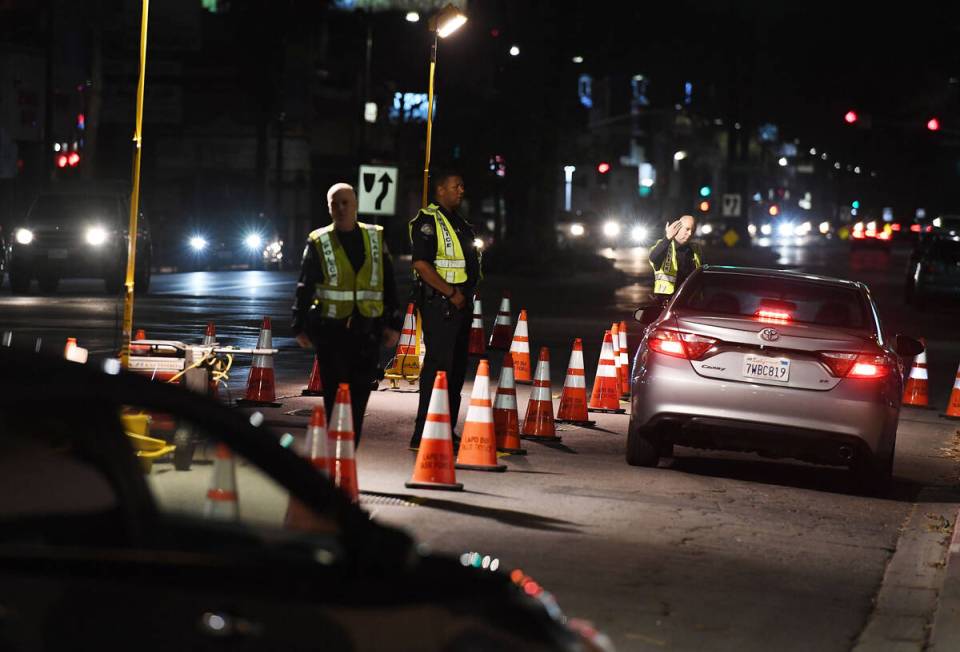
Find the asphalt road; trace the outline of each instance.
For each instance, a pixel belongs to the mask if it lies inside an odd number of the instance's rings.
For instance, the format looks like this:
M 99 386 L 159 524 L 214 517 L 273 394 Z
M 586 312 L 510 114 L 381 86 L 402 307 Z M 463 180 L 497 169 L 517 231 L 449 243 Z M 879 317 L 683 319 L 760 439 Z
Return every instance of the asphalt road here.
M 876 649 L 863 632 L 878 616 L 876 601 L 885 572 L 906 529 L 924 526 L 925 515 L 957 502 L 958 469 L 951 452 L 957 427 L 939 419 L 935 411 L 904 410 L 898 435 L 895 489 L 883 499 L 856 495 L 844 470 L 735 454 L 716 454 L 683 449 L 656 469 L 628 468 L 622 457 L 628 416 L 599 414 L 597 429 L 561 426 L 562 445 L 526 444 L 530 454 L 502 458 L 510 468 L 505 474 L 458 473 L 467 490 L 461 494 L 406 490 L 415 455 L 406 449 L 418 398 L 415 393 L 384 390 L 371 398 L 358 460 L 362 503 L 375 519 L 407 529 L 432 549 L 457 554 L 474 551 L 500 559 L 501 568 L 521 568 L 555 595 L 566 613 L 594 621 L 623 650 L 831 650 Z M 288 319 L 295 274 L 257 271 L 155 275 L 151 294 L 137 299 L 135 322 L 152 338 L 200 341 L 207 320 L 214 320 L 221 343 L 253 346 L 263 314 L 273 316 L 280 408 L 263 411 L 282 430 L 301 437 L 307 418 L 293 414 L 318 400 L 298 397 L 312 364 L 308 353 L 298 350 L 289 335 Z M 650 292 L 650 270 L 642 250 L 605 251 L 628 276 L 615 284 L 607 277 L 567 274 L 562 281 L 490 277 L 483 295 L 488 333 L 503 289 L 512 290 L 514 314 L 523 306 L 530 312 L 531 349 L 551 347 L 554 394 L 559 395 L 572 338 L 584 337 L 588 376 L 593 377 L 603 330 L 611 320 L 626 320 Z M 944 305 L 918 315 L 904 307 L 901 290 L 907 251 L 851 253 L 842 245 L 709 252 L 709 262 L 784 267 L 866 281 L 877 298 L 887 329 L 928 338 L 932 402 L 943 408 L 960 358 L 956 328 L 960 308 Z M 0 329 L 56 352 L 70 335 L 99 356 L 114 352 L 120 304 L 93 281 L 64 281 L 58 296 L 15 296 L 0 290 Z M 151 480 L 165 504 L 199 504 L 210 470 L 204 464 L 182 474 L 157 464 Z M 261 489 L 262 479 L 240 471 L 241 510 L 279 524 L 285 504 L 283 493 Z M 889 634 L 887 649 L 922 649 L 927 629 Z M 246 369 L 239 363 L 229 383 L 232 396 L 243 392 Z M 527 390 L 520 388 L 520 407 L 525 407 Z

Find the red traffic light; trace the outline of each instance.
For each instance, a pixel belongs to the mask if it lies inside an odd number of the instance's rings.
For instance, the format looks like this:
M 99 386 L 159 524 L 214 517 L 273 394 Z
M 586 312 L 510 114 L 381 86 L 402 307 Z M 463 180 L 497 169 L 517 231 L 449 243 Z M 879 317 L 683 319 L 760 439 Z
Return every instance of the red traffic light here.
M 65 168 L 68 164 L 68 158 L 66 154 L 61 154 L 56 157 L 56 164 L 58 168 Z
M 930 131 L 939 131 L 940 127 L 941 127 L 940 122 L 936 117 L 933 117 L 928 120 L 926 124 L 926 128 Z
M 844 119 L 847 124 L 853 124 L 858 121 L 859 116 L 854 110 L 850 110 L 844 115 Z
M 602 162 L 597 165 L 597 171 L 601 174 L 605 174 L 609 172 L 611 168 L 610 164 L 606 162 Z
M 68 164 L 72 167 L 74 167 L 79 164 L 80 159 L 80 155 L 76 152 L 72 152 L 68 155 L 67 160 Z

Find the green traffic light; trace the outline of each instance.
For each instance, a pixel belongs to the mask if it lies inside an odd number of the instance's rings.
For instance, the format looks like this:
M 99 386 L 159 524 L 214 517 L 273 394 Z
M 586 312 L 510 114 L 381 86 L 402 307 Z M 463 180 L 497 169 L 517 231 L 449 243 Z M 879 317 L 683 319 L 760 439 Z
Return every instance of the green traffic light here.
M 859 200 L 855 200 L 851 203 L 851 207 L 854 209 L 858 209 L 860 208 L 860 204 Z
M 710 196 L 712 191 L 710 187 L 705 185 L 699 189 L 699 192 L 700 196 L 705 198 Z

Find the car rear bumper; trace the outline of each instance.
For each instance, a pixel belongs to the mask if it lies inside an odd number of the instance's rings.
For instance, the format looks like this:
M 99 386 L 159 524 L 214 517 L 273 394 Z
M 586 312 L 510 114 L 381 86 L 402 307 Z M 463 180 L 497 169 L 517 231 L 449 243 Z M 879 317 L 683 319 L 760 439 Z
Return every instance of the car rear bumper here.
M 804 442 L 804 448 L 820 449 L 809 442 L 831 442 L 824 449 L 836 464 L 838 445 L 865 446 L 872 454 L 889 450 L 899 413 L 900 383 L 896 377 L 880 381 L 845 379 L 830 391 L 803 390 L 748 382 L 734 382 L 704 378 L 697 375 L 687 360 L 650 353 L 648 361 L 642 353 L 637 360 L 632 381 L 632 427 L 644 428 L 664 425 L 671 433 L 669 439 L 677 443 L 706 443 L 715 448 L 739 450 L 759 450 L 766 453 L 808 459 L 794 454 L 797 442 Z

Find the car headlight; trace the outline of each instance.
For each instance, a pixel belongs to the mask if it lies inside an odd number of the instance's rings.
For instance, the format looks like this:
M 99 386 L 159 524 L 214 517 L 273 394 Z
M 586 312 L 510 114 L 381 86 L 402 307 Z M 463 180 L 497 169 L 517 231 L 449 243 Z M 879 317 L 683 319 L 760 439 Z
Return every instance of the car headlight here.
M 703 235 L 708 235 L 713 232 L 713 228 L 711 224 L 703 224 L 700 230 Z
M 794 235 L 794 225 L 789 222 L 784 222 L 779 225 L 778 230 L 778 235 L 788 237 Z
M 763 224 L 760 229 L 762 235 L 767 236 L 771 235 L 773 230 L 771 225 L 769 224 Z
M 197 252 L 203 251 L 208 245 L 207 241 L 202 237 L 198 236 L 190 237 L 189 244 L 192 249 Z
M 640 226 L 636 226 L 631 229 L 631 237 L 632 241 L 636 242 L 641 244 L 646 241 L 648 235 L 648 231 L 646 227 Z
M 748 227 L 748 231 L 749 235 L 753 236 L 756 235 L 757 231 L 757 227 L 753 224 L 749 224 Z
M 603 234 L 609 238 L 613 238 L 617 237 L 620 233 L 621 228 L 619 223 L 611 220 L 604 223 L 603 228 Z
M 250 249 L 254 250 L 260 248 L 262 244 L 262 237 L 258 234 L 248 234 L 244 240 L 245 245 Z
M 24 228 L 19 228 L 16 232 L 15 236 L 18 243 L 24 245 L 29 245 L 33 241 L 34 237 L 33 232 L 28 229 Z
M 582 237 L 585 233 L 585 229 L 583 225 L 578 223 L 575 223 L 570 226 L 570 232 L 571 236 L 576 237 Z
M 106 230 L 101 227 L 97 226 L 87 229 L 85 237 L 87 243 L 93 246 L 99 246 L 105 243 L 108 237 Z
M 825 221 L 820 223 L 819 228 L 820 233 L 825 235 L 829 233 L 830 229 L 830 223 Z

